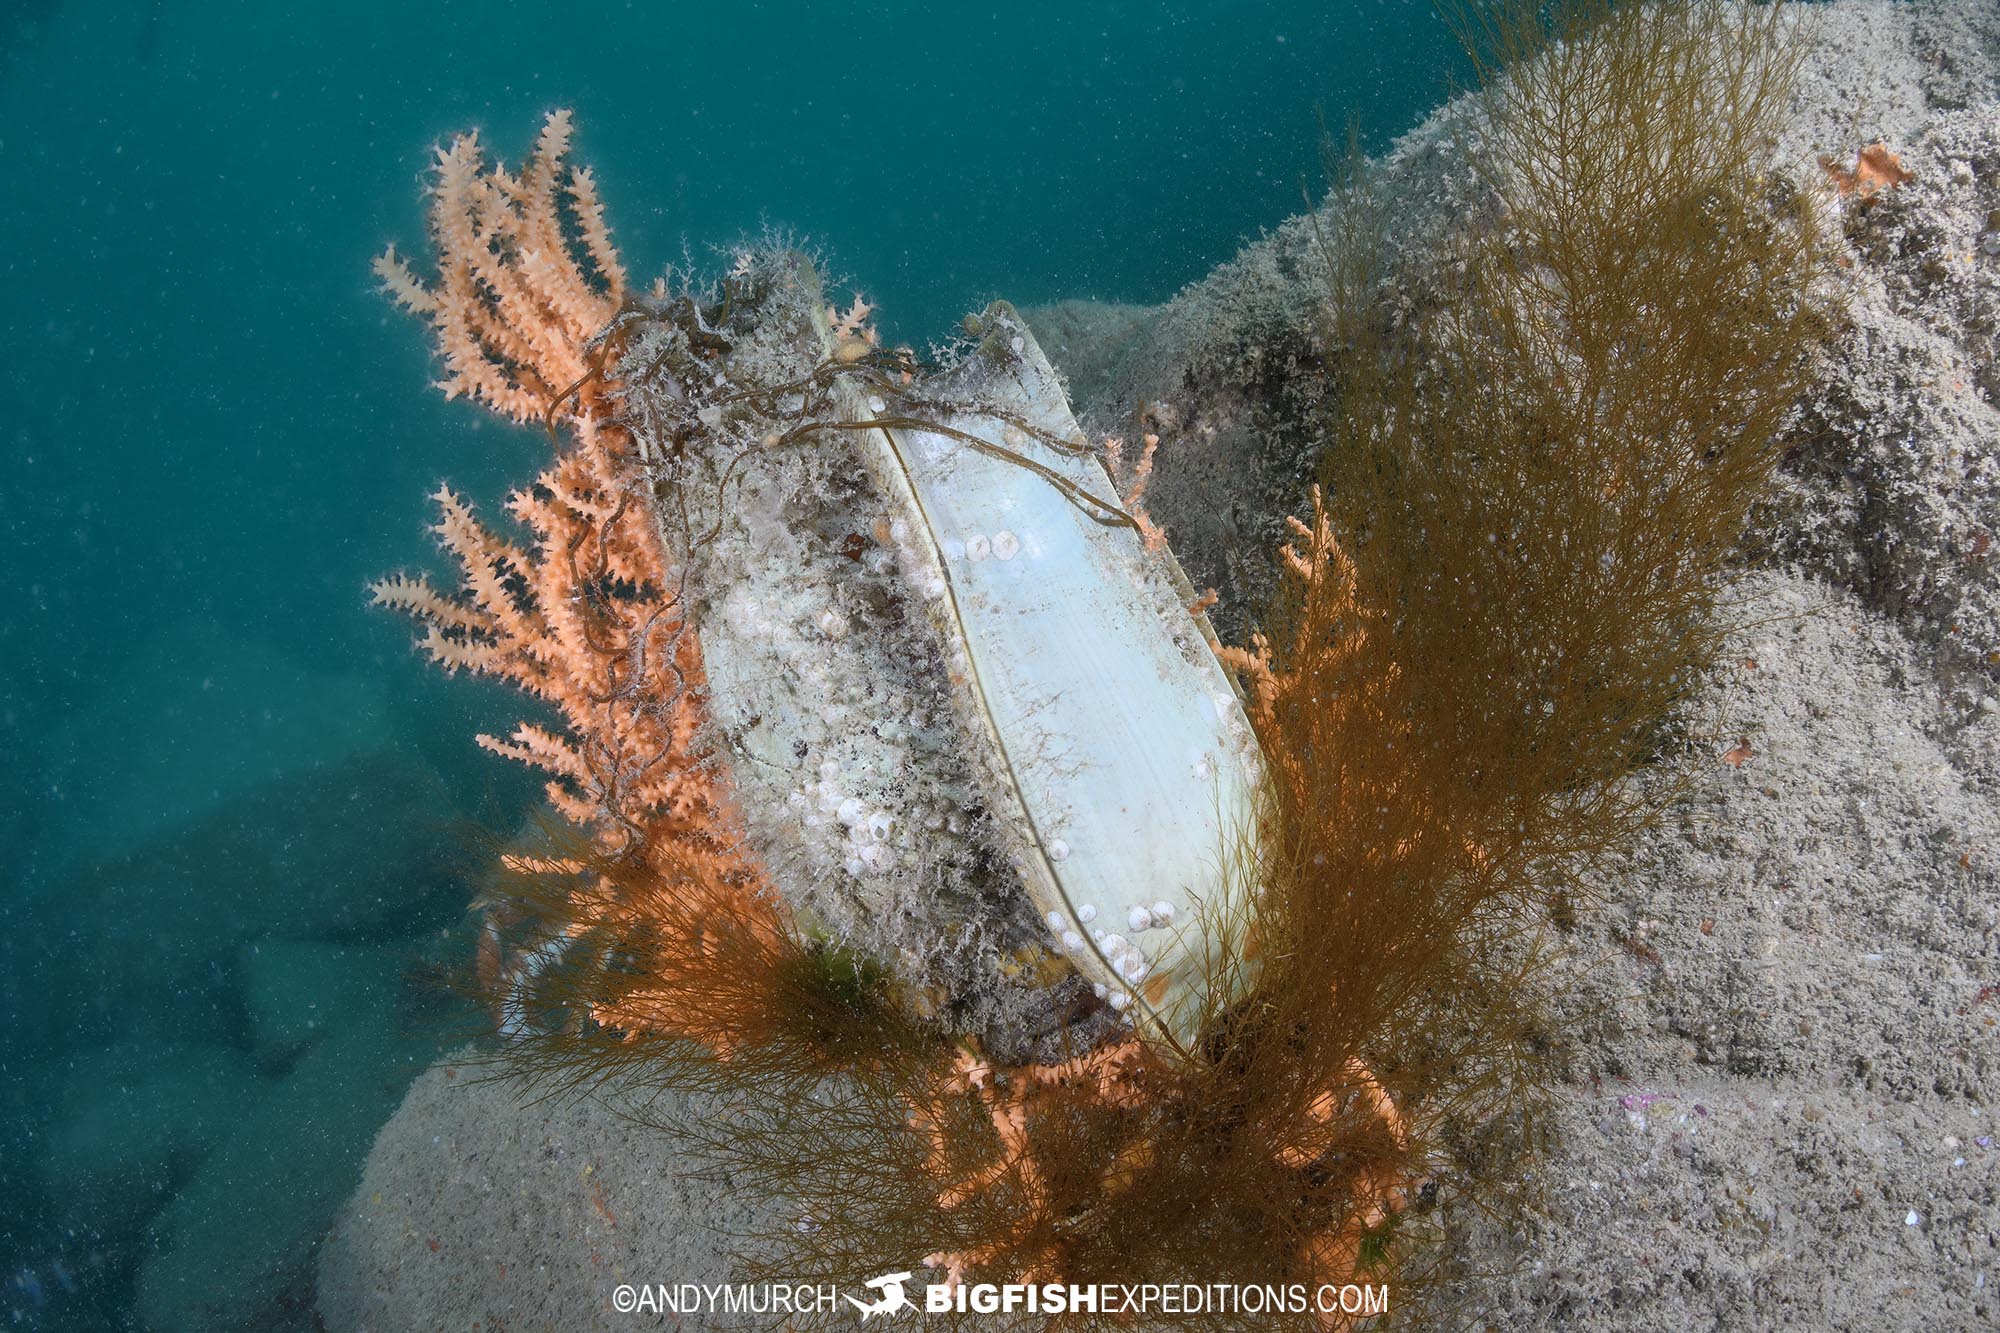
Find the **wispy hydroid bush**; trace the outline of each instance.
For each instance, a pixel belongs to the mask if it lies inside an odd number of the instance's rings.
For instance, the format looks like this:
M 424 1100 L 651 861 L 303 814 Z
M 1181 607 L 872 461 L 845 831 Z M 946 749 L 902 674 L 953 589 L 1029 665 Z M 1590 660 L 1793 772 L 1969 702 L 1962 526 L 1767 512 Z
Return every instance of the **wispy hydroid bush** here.
M 1464 27 L 1488 65 L 1478 97 L 1483 130 L 1471 160 L 1492 204 L 1440 259 L 1422 317 L 1393 328 L 1383 298 L 1378 201 L 1357 178 L 1341 198 L 1340 223 L 1321 234 L 1329 281 L 1326 330 L 1338 381 L 1319 481 L 1351 596 L 1319 580 L 1283 609 L 1292 669 L 1341 675 L 1294 684 L 1276 735 L 1316 738 L 1310 750 L 1365 765 L 1477 847 L 1480 883 L 1509 884 L 1538 863 L 1597 851 L 1628 836 L 1648 807 L 1623 779 L 1655 750 L 1662 721 L 1698 680 L 1728 625 L 1715 612 L 1731 553 L 1776 461 L 1777 432 L 1795 405 L 1828 316 L 1814 289 L 1826 263 L 1806 200 L 1771 168 L 1771 150 L 1798 55 L 1775 8 L 1683 0 L 1643 7 L 1570 0 L 1550 20 L 1514 3 L 1473 11 Z M 1316 739 L 1354 709 L 1309 702 L 1360 691 L 1396 733 Z M 1337 631 L 1355 650 L 1329 655 L 1318 644 Z

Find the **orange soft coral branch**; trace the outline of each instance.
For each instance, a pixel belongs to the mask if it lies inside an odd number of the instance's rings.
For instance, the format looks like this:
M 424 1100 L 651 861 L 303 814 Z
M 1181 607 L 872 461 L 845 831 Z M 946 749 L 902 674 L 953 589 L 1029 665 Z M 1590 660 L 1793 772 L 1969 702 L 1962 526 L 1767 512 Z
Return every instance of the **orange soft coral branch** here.
M 1149 1084 L 1147 1048 L 1132 1038 L 1066 1061 L 998 1069 L 969 1051 L 960 1051 L 949 1070 L 912 1098 L 908 1122 L 927 1139 L 928 1168 L 940 1209 L 955 1210 L 988 1191 L 1002 1190 L 1015 1201 L 1017 1224 L 1006 1234 L 975 1248 L 929 1253 L 924 1264 L 945 1270 L 947 1285 L 960 1285 L 968 1269 L 1004 1261 L 1014 1282 L 1063 1280 L 1061 1256 L 1046 1238 L 1062 1230 L 1048 1194 L 1032 1118 L 1043 1105 L 1065 1095 L 1104 1107 L 1135 1110 L 1166 1090 Z M 1362 1060 L 1349 1058 L 1336 1078 L 1314 1095 L 1292 1133 L 1273 1137 L 1271 1158 L 1292 1171 L 1314 1171 L 1353 1140 L 1356 1122 L 1373 1126 L 1393 1153 L 1407 1149 L 1410 1133 L 1403 1113 Z M 1351 1205 L 1334 1228 L 1307 1236 L 1298 1256 L 1316 1280 L 1340 1284 L 1354 1279 L 1363 1236 L 1405 1205 L 1408 1180 L 1398 1172 L 1359 1162 L 1347 1187 Z M 966 1170 L 959 1165 L 952 1105 L 970 1096 L 991 1125 L 994 1150 L 984 1163 Z M 1141 1143 L 1131 1154 L 1137 1161 L 1149 1158 L 1151 1145 Z
M 1914 173 L 1905 168 L 1899 155 L 1891 152 L 1884 141 L 1879 141 L 1860 149 L 1851 168 L 1829 157 L 1821 157 L 1821 165 L 1840 196 L 1856 195 L 1865 203 L 1881 190 L 1899 188 L 1915 179 Z
M 576 169 L 571 176 L 569 191 L 586 250 L 596 268 L 609 281 L 611 293 L 621 298 L 629 285 L 628 277 L 611 239 L 604 217 L 604 208 L 592 173 L 588 167 Z
M 1142 1076 L 1146 1050 L 1133 1038 L 1065 1061 L 999 1070 L 969 1052 L 960 1051 L 951 1070 L 930 1091 L 914 1098 L 909 1123 L 930 1138 L 930 1173 L 939 1184 L 938 1205 L 950 1211 L 1004 1181 L 1020 1203 L 1020 1233 L 971 1250 L 932 1253 L 924 1258 L 925 1266 L 946 1269 L 948 1284 L 959 1284 L 966 1269 L 992 1262 L 1012 1250 L 1015 1281 L 1036 1282 L 1060 1278 L 1058 1257 L 1049 1246 L 1023 1246 L 1025 1236 L 1052 1231 L 1048 1197 L 1028 1120 L 1038 1104 L 1065 1088 L 1109 1106 L 1132 1108 L 1144 1100 Z M 954 1176 L 949 1104 L 968 1095 L 978 1099 L 987 1115 L 999 1149 L 985 1165 Z
M 1310 490 L 1312 523 L 1287 518 L 1295 540 L 1280 550 L 1279 570 L 1297 597 L 1297 608 L 1281 654 L 1265 634 L 1252 634 L 1250 649 L 1222 646 L 1217 654 L 1226 666 L 1240 673 L 1250 696 L 1250 718 L 1271 763 L 1296 807 L 1310 799 L 1304 758 L 1288 742 L 1284 719 L 1288 709 L 1326 710 L 1370 708 L 1379 701 L 1385 682 L 1373 682 L 1326 697 L 1320 686 L 1362 650 L 1367 624 L 1380 614 L 1363 608 L 1356 596 L 1356 569 L 1334 536 L 1319 487 Z
M 520 421 L 540 420 L 554 395 L 585 377 L 585 346 L 615 315 L 626 296 L 627 276 L 606 228 L 594 179 L 564 162 L 571 135 L 570 114 L 559 110 L 548 116 L 532 156 L 519 177 L 486 165 L 476 134 L 466 133 L 438 152 L 430 227 L 438 255 L 439 281 L 427 286 L 391 247 L 375 261 L 375 270 L 392 299 L 433 323 L 448 370 L 444 385 L 447 396 L 469 395 Z M 564 198 L 571 200 L 585 269 L 564 219 Z
M 421 579 L 397 576 L 374 585 L 375 600 L 414 616 L 426 626 L 425 650 L 443 666 L 500 676 L 557 708 L 566 724 L 564 737 L 525 724 L 507 741 L 482 736 L 485 747 L 553 773 L 552 800 L 615 845 L 706 824 L 717 804 L 695 752 L 701 663 L 678 612 L 677 585 L 644 502 L 646 482 L 626 432 L 599 419 L 601 395 L 578 395 L 567 414 L 577 439 L 535 488 L 515 493 L 509 507 L 534 539 L 526 550 L 494 534 L 450 488 L 439 488 L 437 537 L 460 566 L 462 593 L 448 598 Z M 614 318 L 627 286 L 592 183 L 566 166 L 572 117 L 561 110 L 549 116 L 519 177 L 486 165 L 476 134 L 461 135 L 438 154 L 430 226 L 438 254 L 439 280 L 427 286 L 391 247 L 375 263 L 391 298 L 431 322 L 448 368 L 445 393 L 469 395 L 522 422 L 544 419 L 556 393 L 588 377 L 587 344 Z M 566 191 L 583 208 L 576 225 L 592 271 L 580 264 L 562 208 Z
M 677 590 L 647 534 L 625 530 L 651 524 L 650 511 L 635 503 L 609 507 L 603 517 L 562 502 L 563 495 L 596 501 L 595 494 L 558 488 L 545 497 L 517 494 L 513 508 L 536 536 L 526 551 L 494 535 L 456 494 L 440 489 L 439 541 L 459 564 L 463 592 L 449 598 L 421 579 L 397 575 L 374 584 L 375 602 L 409 613 L 426 626 L 425 650 L 444 667 L 498 676 L 554 706 L 566 725 L 563 737 L 525 723 L 507 740 L 479 738 L 493 752 L 543 768 L 558 778 L 552 797 L 565 814 L 593 827 L 609 846 L 710 830 L 720 817 L 721 791 L 699 752 L 701 668 L 696 640 L 680 619 Z M 557 470 L 573 472 L 586 465 L 567 457 Z M 615 551 L 621 575 L 609 577 Z
M 726 789 L 701 752 L 703 674 L 698 645 L 682 614 L 679 581 L 654 525 L 649 480 L 629 433 L 606 417 L 609 391 L 591 347 L 623 307 L 627 283 L 593 178 L 565 163 L 573 129 L 568 111 L 551 113 L 519 175 L 487 165 L 475 134 L 462 135 L 438 153 L 430 219 L 439 277 L 427 285 L 391 247 L 374 264 L 387 294 L 431 324 L 446 365 L 445 394 L 472 397 L 521 422 L 562 421 L 573 439 L 535 485 L 512 494 L 507 506 L 529 539 L 519 545 L 496 534 L 450 488 L 439 488 L 436 536 L 459 569 L 460 591 L 445 595 L 421 577 L 394 575 L 373 585 L 374 601 L 408 614 L 424 627 L 421 646 L 438 664 L 506 679 L 555 710 L 559 729 L 523 722 L 505 739 L 482 734 L 483 748 L 550 773 L 548 798 L 559 814 L 590 831 L 604 852 L 648 866 L 658 891 L 617 891 L 603 874 L 585 873 L 556 897 L 568 903 L 562 934 L 609 927 L 659 964 L 657 982 L 592 1005 L 601 1021 L 631 1030 L 683 1032 L 726 1047 L 726 1027 L 695 1013 L 697 986 L 678 971 L 700 965 L 709 952 L 691 923 L 733 913 L 759 948 L 774 940 L 777 921 L 757 890 L 761 878 L 741 853 Z M 542 948 L 509 971 L 495 959 L 487 971 L 506 979 L 503 1001 L 518 1010 Z
M 1132 517 L 1146 550 L 1156 554 L 1166 548 L 1166 531 L 1150 517 L 1144 506 L 1144 498 L 1152 478 L 1160 437 L 1148 431 L 1143 437 L 1140 457 L 1128 467 L 1124 453 L 1124 442 L 1119 437 L 1106 437 L 1101 445 L 1107 473 L 1120 497 L 1124 507 Z M 1203 602 L 1194 613 L 1204 612 L 1211 603 Z

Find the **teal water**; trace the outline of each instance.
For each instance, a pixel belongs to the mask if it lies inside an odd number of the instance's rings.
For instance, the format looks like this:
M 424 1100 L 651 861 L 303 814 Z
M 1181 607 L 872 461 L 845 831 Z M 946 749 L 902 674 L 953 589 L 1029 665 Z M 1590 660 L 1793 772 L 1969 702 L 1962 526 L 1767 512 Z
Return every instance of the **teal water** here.
M 11 910 L 0 965 L 0 1322 L 26 1327 L 310 1327 L 309 1248 L 356 1177 L 370 1138 L 453 1021 L 449 1003 L 407 974 L 463 958 L 462 911 L 474 890 L 466 827 L 510 829 L 534 806 L 536 784 L 472 749 L 470 735 L 516 716 L 504 692 L 435 676 L 409 650 L 407 625 L 365 608 L 367 578 L 428 559 L 426 494 L 444 477 L 489 505 L 540 465 L 547 441 L 435 394 L 427 334 L 376 294 L 367 261 L 387 243 L 423 254 L 422 190 L 433 144 L 472 126 L 499 157 L 518 162 L 547 108 L 570 105 L 631 270 L 715 269 L 732 239 L 770 227 L 795 230 L 876 303 L 891 336 L 923 342 L 989 299 L 1162 301 L 1299 208 L 1317 177 L 1316 116 L 1359 119 L 1377 147 L 1441 99 L 1454 66 L 1449 36 L 1424 0 L 1201 4 L 552 6 L 439 3 L 299 8 L 218 1 L 196 5 L 15 4 L 0 13 L 0 264 L 7 476 L 0 495 L 0 891 Z M 228 1263 L 213 1293 L 191 1275 Z

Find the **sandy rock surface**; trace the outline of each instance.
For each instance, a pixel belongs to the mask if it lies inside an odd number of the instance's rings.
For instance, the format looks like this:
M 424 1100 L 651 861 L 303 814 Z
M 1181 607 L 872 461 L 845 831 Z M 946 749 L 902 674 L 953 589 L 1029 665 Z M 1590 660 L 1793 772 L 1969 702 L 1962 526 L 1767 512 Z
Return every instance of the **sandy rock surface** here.
M 674 1318 L 614 1311 L 614 1291 L 620 1283 L 720 1283 L 732 1280 L 729 1236 L 770 1223 L 753 1199 L 732 1192 L 726 1179 L 700 1172 L 659 1135 L 639 1129 L 599 1096 L 537 1099 L 518 1084 L 492 1079 L 490 1069 L 447 1060 L 420 1078 L 381 1135 L 357 1191 L 337 1219 L 320 1256 L 319 1303 L 328 1328 L 383 1332 L 419 1328 L 546 1330 L 673 1327 Z
M 1691 764 L 1693 784 L 1671 816 L 1598 886 L 1604 904 L 1579 913 L 1562 1016 L 1570 1084 L 1561 1091 L 1553 1152 L 1538 1170 L 1543 1212 L 1525 1234 L 1474 1241 L 1516 1275 L 1488 1294 L 1487 1317 L 1506 1327 L 1985 1328 L 2000 1318 L 2000 1119 L 1993 1102 L 2000 1075 L 2000 872 L 2000 811 L 1992 779 L 2000 719 L 1983 711 L 1964 725 L 1940 709 L 1923 648 L 1852 596 L 1797 574 L 1768 574 L 1745 585 L 1746 628 L 1702 703 L 1713 740 Z

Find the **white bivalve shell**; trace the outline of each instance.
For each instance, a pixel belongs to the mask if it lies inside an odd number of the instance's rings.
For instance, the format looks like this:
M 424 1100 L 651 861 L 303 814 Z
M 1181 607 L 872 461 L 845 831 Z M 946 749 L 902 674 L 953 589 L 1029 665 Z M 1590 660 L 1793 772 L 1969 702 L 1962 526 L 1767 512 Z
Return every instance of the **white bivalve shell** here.
M 633 339 L 621 368 L 633 432 L 652 469 L 663 542 L 686 571 L 686 603 L 702 649 L 715 760 L 727 769 L 752 850 L 808 930 L 886 961 L 952 1025 L 977 1034 L 1003 1063 L 1050 1058 L 1065 1045 L 1104 1038 L 1130 1020 L 1187 1039 L 1201 929 L 1237 912 L 1223 858 L 1247 834 L 1260 760 L 1247 719 L 1176 564 L 1108 510 L 1117 493 L 1073 421 L 1060 382 L 1011 306 L 989 308 L 980 345 L 948 372 L 910 382 L 835 360 L 825 304 L 809 265 L 791 256 L 733 297 L 716 327 L 668 312 Z M 697 359 L 721 373 L 712 390 L 661 369 Z M 1051 981 L 1034 956 L 1056 955 L 1081 975 Z M 1132 929 L 1130 942 L 1090 925 L 1101 910 Z M 796 432 L 798 420 L 824 418 L 828 428 Z
M 1037 913 L 1087 923 L 1096 903 L 1146 902 L 1132 912 L 1134 930 L 1178 919 L 1197 923 L 1231 909 L 1214 898 L 1239 879 L 1224 872 L 1224 848 L 1246 833 L 1260 760 L 1247 716 L 1187 603 L 1185 581 L 1166 553 L 1149 553 L 1134 527 L 1112 521 L 1053 479 L 1116 504 L 1116 491 L 1072 419 L 1059 380 L 1015 312 L 1003 303 L 987 309 L 983 344 L 928 395 L 985 406 L 944 418 L 952 434 L 898 427 L 883 431 L 884 467 L 902 486 L 914 548 L 905 554 L 926 576 L 941 568 L 946 589 L 933 614 L 959 656 L 950 677 L 973 738 L 990 746 L 993 761 L 980 766 Z M 1179 985 L 1192 979 L 1192 941 L 1159 935 L 1143 962 L 1114 935 L 1068 952 L 1089 980 L 1132 995 L 1134 1014 L 1185 1037 Z M 1050 446 L 1010 417 L 1077 446 L 1073 451 Z M 993 558 L 973 558 L 983 542 Z M 967 435 L 1007 452 L 973 445 Z

